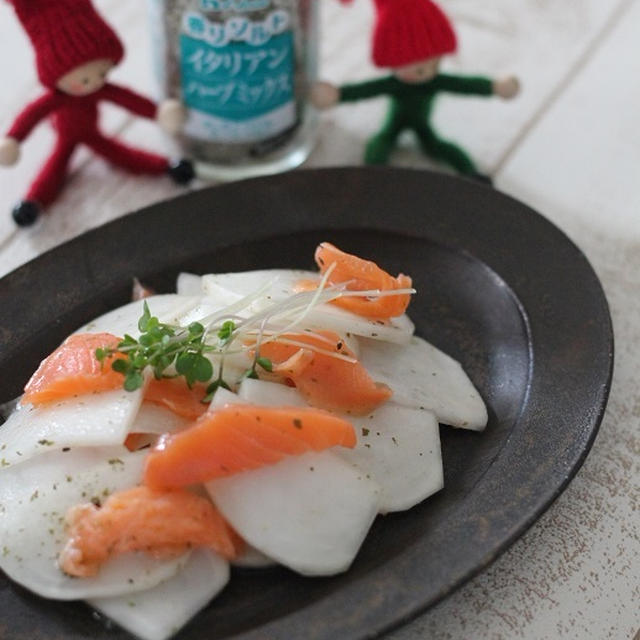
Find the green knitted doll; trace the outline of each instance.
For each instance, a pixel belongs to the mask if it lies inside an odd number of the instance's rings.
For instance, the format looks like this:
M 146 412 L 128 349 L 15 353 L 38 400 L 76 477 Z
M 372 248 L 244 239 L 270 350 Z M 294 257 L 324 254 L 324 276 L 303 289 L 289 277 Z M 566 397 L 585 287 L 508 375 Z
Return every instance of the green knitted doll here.
M 403 130 L 413 130 L 425 155 L 450 165 L 463 175 L 489 181 L 487 177 L 480 174 L 472 160 L 465 151 L 455 144 L 440 138 L 429 122 L 435 96 L 441 92 L 486 96 L 497 95 L 508 100 L 518 94 L 519 84 L 515 77 L 497 80 L 480 77 L 459 76 L 439 74 L 440 57 L 456 51 L 456 37 L 450 22 L 443 12 L 430 0 L 376 0 L 377 18 L 373 44 L 373 59 L 376 66 L 392 68 L 392 75 L 364 82 L 336 87 L 327 83 L 318 83 L 313 90 L 313 101 L 318 108 L 326 109 L 340 102 L 350 102 L 385 95 L 390 96 L 390 105 L 386 120 L 381 130 L 368 141 L 365 156 L 366 164 L 385 164 L 396 145 L 398 137 Z

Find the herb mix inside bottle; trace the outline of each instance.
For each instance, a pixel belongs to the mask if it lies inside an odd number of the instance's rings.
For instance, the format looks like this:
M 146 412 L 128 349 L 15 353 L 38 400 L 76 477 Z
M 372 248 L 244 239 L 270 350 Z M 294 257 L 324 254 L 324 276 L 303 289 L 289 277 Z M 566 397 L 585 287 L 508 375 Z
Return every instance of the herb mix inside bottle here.
M 180 97 L 188 110 L 188 118 L 182 138 L 185 151 L 197 161 L 202 176 L 229 179 L 275 172 L 295 167 L 305 160 L 313 145 L 316 129 L 316 119 L 308 97 L 317 72 L 317 0 L 149 0 L 154 48 L 154 57 L 163 95 L 167 97 Z

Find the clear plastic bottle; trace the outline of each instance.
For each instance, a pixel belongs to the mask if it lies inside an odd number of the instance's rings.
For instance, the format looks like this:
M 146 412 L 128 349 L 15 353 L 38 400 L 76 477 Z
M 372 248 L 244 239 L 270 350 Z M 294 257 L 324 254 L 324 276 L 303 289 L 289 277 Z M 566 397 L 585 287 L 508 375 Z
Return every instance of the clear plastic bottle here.
M 310 90 L 317 75 L 318 39 L 318 0 L 148 0 L 152 26 L 154 58 L 163 97 L 180 97 L 188 111 L 188 119 L 181 139 L 185 152 L 196 161 L 199 174 L 206 178 L 225 180 L 279 172 L 293 168 L 304 162 L 314 145 L 317 129 L 317 118 L 309 99 Z

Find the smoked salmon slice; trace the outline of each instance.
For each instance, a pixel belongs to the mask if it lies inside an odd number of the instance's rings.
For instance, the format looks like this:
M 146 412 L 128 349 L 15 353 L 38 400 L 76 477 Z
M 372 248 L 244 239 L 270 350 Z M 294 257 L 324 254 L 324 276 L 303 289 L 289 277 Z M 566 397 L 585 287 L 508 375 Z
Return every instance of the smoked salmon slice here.
M 160 558 L 179 555 L 194 547 L 207 547 L 227 558 L 232 558 L 237 555 L 239 538 L 232 530 L 212 503 L 207 499 L 187 491 L 156 491 L 144 486 L 113 493 L 100 508 L 91 503 L 75 506 L 68 513 L 69 538 L 59 558 L 59 565 L 64 572 L 71 576 L 84 577 L 97 575 L 101 566 L 112 556 L 132 551 L 146 551 Z
M 366 415 L 389 399 L 393 394 L 387 385 L 375 383 L 361 363 L 346 361 L 325 353 L 321 353 L 278 341 L 265 342 L 260 348 L 260 355 L 274 362 L 274 372 L 279 373 L 287 380 L 291 380 L 310 405 L 322 408 L 346 412 L 355 415 Z M 348 349 L 339 335 L 328 331 L 320 331 L 314 334 L 295 334 L 283 336 L 283 338 L 337 354 L 354 358 L 354 354 Z M 307 358 L 300 358 L 299 366 L 286 366 L 287 363 L 293 363 L 298 353 L 307 353 Z
M 96 359 L 95 352 L 97 348 L 116 348 L 121 339 L 109 333 L 97 333 L 93 334 L 77 334 L 70 337 L 42 362 L 27 384 L 22 402 L 36 405 L 76 395 L 112 390 L 123 386 L 123 375 L 112 370 L 111 364 L 117 356 L 110 357 L 102 364 Z
M 129 433 L 124 442 L 124 446 L 131 452 L 139 451 L 144 447 L 150 446 L 157 437 L 153 434 L 139 433 Z
M 206 389 L 204 385 L 196 384 L 190 389 L 183 379 L 164 378 L 160 380 L 153 378 L 148 384 L 145 390 L 144 399 L 167 408 L 178 415 L 194 421 L 206 412 L 207 406 L 202 401 L 206 395 Z
M 100 363 L 95 356 L 96 349 L 116 348 L 122 339 L 108 333 L 73 334 L 59 347 L 42 362 L 25 387 L 23 403 L 41 404 L 76 395 L 97 392 L 107 391 L 123 387 L 124 378 L 121 373 L 113 371 L 112 364 L 115 359 L 127 357 L 121 354 L 117 354 Z M 194 420 L 201 416 L 208 408 L 201 402 L 206 394 L 205 385 L 196 385 L 190 390 L 183 380 L 166 378 L 158 380 L 153 379 L 146 385 L 144 399 L 163 406 L 183 417 Z
M 291 407 L 271 408 L 243 405 L 227 405 L 202 416 L 192 427 L 176 434 L 164 436 L 156 447 L 147 457 L 144 479 L 145 484 L 156 489 L 172 489 L 209 481 L 218 478 L 276 463 L 286 456 L 303 454 L 309 451 L 321 451 L 334 446 L 354 447 L 356 443 L 354 428 L 349 422 L 320 409 Z
M 329 283 L 333 285 L 347 283 L 347 290 L 354 291 L 378 290 L 387 292 L 399 289 L 407 289 L 412 287 L 411 277 L 401 274 L 395 278 L 372 262 L 342 251 L 330 243 L 324 242 L 317 247 L 315 254 L 315 259 L 323 275 L 333 265 L 333 269 L 329 277 Z M 342 297 L 331 302 L 335 305 L 369 319 L 385 320 L 402 315 L 406 310 L 410 302 L 411 296 L 407 293 L 395 295 L 388 295 L 368 298 L 364 297 Z

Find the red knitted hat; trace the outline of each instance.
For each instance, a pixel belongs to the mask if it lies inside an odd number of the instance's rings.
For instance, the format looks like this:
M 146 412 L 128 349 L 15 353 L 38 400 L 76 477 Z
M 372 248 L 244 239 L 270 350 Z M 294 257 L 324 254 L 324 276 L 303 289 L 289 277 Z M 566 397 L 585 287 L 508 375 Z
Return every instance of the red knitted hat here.
M 117 64 L 124 55 L 123 45 L 114 31 L 96 11 L 89 0 L 9 0 L 32 43 L 35 51 L 37 71 L 41 81 L 46 87 L 54 88 L 60 78 L 75 68 L 91 61 L 104 58 L 112 60 Z
M 457 47 L 456 37 L 451 23 L 442 10 L 430 0 L 375 0 L 377 11 L 377 20 L 374 33 L 373 48 L 373 61 L 377 66 L 395 68 L 454 52 Z

